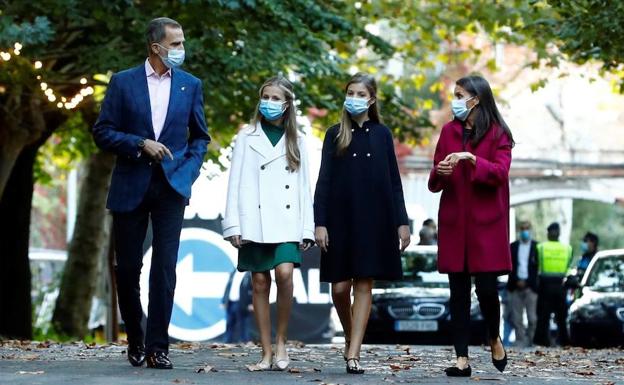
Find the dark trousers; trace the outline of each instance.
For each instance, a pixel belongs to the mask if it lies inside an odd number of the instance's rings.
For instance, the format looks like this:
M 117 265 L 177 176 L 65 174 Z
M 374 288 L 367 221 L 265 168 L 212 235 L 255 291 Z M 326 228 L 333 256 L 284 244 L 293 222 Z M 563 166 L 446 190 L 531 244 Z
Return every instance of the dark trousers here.
M 550 329 L 550 324 L 551 314 L 555 313 L 555 321 L 557 325 L 558 339 L 561 345 L 570 345 L 566 322 L 568 310 L 566 302 L 566 289 L 563 285 L 563 277 L 540 277 L 538 290 L 537 311 L 537 325 L 534 339 L 534 343 L 538 345 L 547 346 L 551 346 Z
M 453 329 L 453 338 L 455 350 L 458 357 L 468 357 L 468 347 L 470 339 L 470 331 L 471 283 L 471 275 L 467 273 L 449 273 L 450 295 L 450 307 L 451 321 Z M 499 337 L 500 317 L 500 304 L 497 287 L 497 275 L 493 273 L 476 273 L 475 279 L 476 292 L 482 314 L 486 324 L 489 339 L 493 339 Z
M 153 166 L 152 176 L 149 187 L 143 200 L 137 208 L 129 212 L 113 212 L 113 226 L 115 242 L 117 287 L 120 312 L 125 324 L 129 344 L 134 345 L 145 344 L 147 354 L 159 351 L 168 352 L 169 337 L 168 329 L 172 311 L 174 292 L 176 281 L 176 268 L 180 236 L 186 200 L 170 186 L 160 165 Z M 141 323 L 143 314 L 140 299 L 139 281 L 143 257 L 143 246 L 150 217 L 151 218 L 153 237 L 150 275 L 149 280 L 149 297 L 146 334 L 144 335 Z

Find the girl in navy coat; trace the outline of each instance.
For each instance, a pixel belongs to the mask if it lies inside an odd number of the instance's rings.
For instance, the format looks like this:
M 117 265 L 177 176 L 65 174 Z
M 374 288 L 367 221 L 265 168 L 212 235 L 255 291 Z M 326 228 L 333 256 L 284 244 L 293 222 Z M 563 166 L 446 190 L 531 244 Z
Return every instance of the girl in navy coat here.
M 394 151 L 393 139 L 390 130 L 381 123 L 376 100 L 377 87 L 375 81 L 370 75 L 358 73 L 348 82 L 341 123 L 332 127 L 327 131 L 323 146 L 321 167 L 314 198 L 315 238 L 322 251 L 321 262 L 321 282 L 332 282 L 332 298 L 344 330 L 346 343 L 344 355 L 347 373 L 364 373 L 360 363 L 360 350 L 370 311 L 374 279 L 397 280 L 402 277 L 400 254 L 411 241 L 400 176 Z M 350 300 L 352 288 L 354 293 L 353 307 Z

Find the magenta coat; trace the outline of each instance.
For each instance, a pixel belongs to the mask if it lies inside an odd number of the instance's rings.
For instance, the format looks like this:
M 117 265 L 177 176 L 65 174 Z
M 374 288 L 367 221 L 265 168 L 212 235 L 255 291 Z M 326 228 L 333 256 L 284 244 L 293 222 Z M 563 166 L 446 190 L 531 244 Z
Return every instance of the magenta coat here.
M 442 273 L 462 272 L 466 271 L 470 273 L 489 272 L 508 273 L 511 269 L 509 238 L 509 170 L 511 162 L 511 141 L 499 126 L 494 126 L 490 129 L 475 148 L 469 141 L 463 150 L 463 126 L 455 119 L 444 126 L 437 144 L 434 157 L 434 167 L 430 174 L 428 186 L 430 191 L 437 192 L 442 191 L 438 217 L 439 224 L 438 245 L 438 270 Z M 449 153 L 467 151 L 476 156 L 476 165 L 467 160 L 460 161 L 450 176 L 441 176 L 435 173 L 436 167 Z

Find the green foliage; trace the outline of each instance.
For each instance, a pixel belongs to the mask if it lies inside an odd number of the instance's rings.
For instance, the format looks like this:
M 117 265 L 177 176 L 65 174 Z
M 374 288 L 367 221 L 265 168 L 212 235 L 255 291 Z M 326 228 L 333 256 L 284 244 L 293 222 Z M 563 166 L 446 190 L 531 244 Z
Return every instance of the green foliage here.
M 49 21 L 50 30 L 45 39 L 23 39 L 30 42 L 22 51 L 23 56 L 43 60 L 45 69 L 44 79 L 62 93 L 70 95 L 79 89 L 78 80 L 85 75 L 94 84 L 93 74 L 115 72 L 142 63 L 147 53 L 143 36 L 146 23 L 156 15 L 168 15 L 176 19 L 184 26 L 188 56 L 185 68 L 203 80 L 207 116 L 216 145 L 227 146 L 240 125 L 248 119 L 257 101 L 257 89 L 264 80 L 279 73 L 297 78 L 297 95 L 303 110 L 311 105 L 338 110 L 343 98 L 341 87 L 346 78 L 347 59 L 361 44 L 382 55 L 389 55 L 393 50 L 389 44 L 343 16 L 344 2 L 300 0 L 286 2 L 266 1 L 234 1 L 134 2 L 122 0 L 104 2 L 94 1 L 47 0 L 33 3 L 9 2 L 0 18 L 0 34 L 31 22 L 37 16 Z M 9 81 L 9 87 L 21 86 L 15 81 Z M 33 84 L 29 84 L 30 92 L 38 92 Z
M 583 64 L 593 61 L 602 63 L 602 73 L 615 73 L 620 78 L 619 87 L 619 92 L 624 93 L 624 30 L 624 2 L 615 0 L 530 0 L 534 11 L 527 17 L 526 26 L 523 31 L 528 37 L 534 41 L 540 55 L 550 66 L 557 66 L 561 60 L 569 60 L 579 64 Z
M 600 240 L 599 245 L 599 249 L 603 250 L 607 249 L 624 248 L 624 243 L 621 236 L 624 231 L 624 207 L 605 203 L 582 200 L 575 200 L 573 203 L 573 227 L 571 235 L 571 244 L 577 252 L 579 249 L 579 245 L 585 233 L 588 231 L 598 234 Z
M 87 154 L 92 153 L 97 149 L 89 131 L 88 124 L 84 121 L 81 111 L 75 113 L 70 115 L 68 119 L 52 136 L 40 149 L 36 161 L 34 171 L 35 178 L 42 184 L 49 184 L 52 180 L 51 174 L 55 174 L 58 171 L 69 171 L 77 167 Z
M 20 42 L 23 44 L 42 44 L 51 39 L 53 32 L 49 20 L 45 17 L 39 16 L 35 17 L 32 23 L 29 22 L 15 23 L 12 17 L 9 16 L 0 18 L 0 46 L 10 46 L 15 42 Z
M 186 38 L 187 59 L 185 68 L 203 80 L 207 117 L 215 143 L 211 157 L 216 160 L 219 147 L 227 146 L 240 125 L 248 120 L 256 104 L 258 88 L 267 77 L 282 74 L 294 80 L 301 111 L 314 107 L 327 109 L 330 113 L 314 123 L 320 129 L 338 121 L 345 84 L 354 69 L 376 74 L 380 87 L 379 101 L 386 122 L 402 140 L 414 142 L 429 136 L 429 111 L 442 107 L 447 100 L 448 85 L 458 76 L 475 71 L 497 69 L 491 51 L 484 50 L 479 42 L 485 38 L 487 43 L 504 42 L 531 46 L 535 49 L 537 61 L 556 66 L 564 57 L 582 64 L 590 60 L 602 60 L 605 71 L 622 72 L 624 3 L 601 0 L 496 0 L 413 1 L 299 0 L 284 1 L 262 0 L 191 0 L 166 2 L 115 0 L 103 2 L 92 0 L 45 0 L 34 2 L 4 1 L 0 18 L 0 47 L 10 47 L 17 39 L 24 44 L 22 56 L 43 61 L 42 77 L 64 95 L 72 95 L 80 88 L 79 79 L 85 75 L 91 84 L 103 84 L 92 75 L 114 72 L 140 64 L 146 56 L 144 29 L 150 19 L 162 15 L 172 16 L 183 25 Z M 12 69 L 12 75 L 0 76 L 0 85 L 37 92 L 33 69 L 22 66 L 20 71 Z M 63 132 L 62 138 L 85 139 L 73 136 L 77 130 Z M 87 145 L 77 147 L 88 152 L 92 147 Z M 46 101 L 47 108 L 57 108 Z M 538 89 L 543 81 L 532 86 Z

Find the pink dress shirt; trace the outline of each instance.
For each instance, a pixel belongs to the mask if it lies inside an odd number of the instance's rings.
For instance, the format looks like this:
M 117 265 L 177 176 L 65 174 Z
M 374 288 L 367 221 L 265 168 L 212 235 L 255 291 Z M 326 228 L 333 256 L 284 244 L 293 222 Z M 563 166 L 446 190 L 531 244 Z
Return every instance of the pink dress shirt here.
M 171 68 L 161 76 L 156 73 L 147 58 L 145 64 L 151 111 L 152 124 L 156 141 L 158 141 L 160 135 L 163 130 L 170 98 L 171 82 Z

